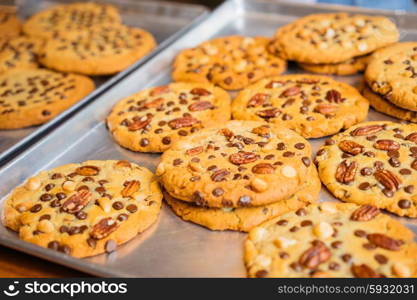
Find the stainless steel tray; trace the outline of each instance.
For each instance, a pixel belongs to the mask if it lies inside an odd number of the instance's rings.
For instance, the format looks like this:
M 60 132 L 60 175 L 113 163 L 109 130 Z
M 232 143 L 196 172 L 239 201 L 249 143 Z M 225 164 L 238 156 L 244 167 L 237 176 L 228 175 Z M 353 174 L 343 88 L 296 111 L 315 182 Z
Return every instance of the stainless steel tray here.
M 113 142 L 106 129 L 103 121 L 113 105 L 120 99 L 147 87 L 168 83 L 170 79 L 170 65 L 175 55 L 183 48 L 193 46 L 207 39 L 230 34 L 263 35 L 271 36 L 277 27 L 308 13 L 330 11 L 365 12 L 356 8 L 336 6 L 311 6 L 269 1 L 253 1 L 237 0 L 226 2 L 207 19 L 116 85 L 103 94 L 52 133 L 23 153 L 0 171 L 0 196 L 3 200 L 12 188 L 22 183 L 25 179 L 41 170 L 72 162 L 79 162 L 89 159 L 129 159 L 154 170 L 160 155 L 134 153 L 120 147 Z M 102 255 L 85 259 L 76 259 L 20 241 L 14 233 L 0 225 L 0 244 L 50 260 L 82 271 L 101 276 L 164 277 L 243 277 L 245 273 L 242 257 L 242 244 L 246 234 L 233 232 L 215 232 L 182 220 L 174 215 L 164 204 L 158 223 L 144 233 L 121 247 L 111 255 Z M 417 30 L 413 27 L 415 16 L 386 12 L 377 12 L 392 17 L 401 27 L 406 39 L 417 39 Z M 368 119 L 377 120 L 390 119 L 382 114 L 371 111 Z M 403 218 L 402 221 L 417 232 L 417 222 Z M 335 200 L 323 187 L 320 200 Z M 355 84 L 361 76 L 340 77 L 344 81 Z M 315 150 L 323 143 L 323 139 L 311 140 Z M 289 72 L 298 72 L 292 66 Z M 369 14 L 375 11 L 364 11 Z
M 198 5 L 172 3 L 168 2 L 158 1 L 122 0 L 99 0 L 98 2 L 110 3 L 118 7 L 121 13 L 123 23 L 131 26 L 144 28 L 153 34 L 158 42 L 158 48 L 126 69 L 113 76 L 99 76 L 93 77 L 97 87 L 93 92 L 58 116 L 44 125 L 15 130 L 0 130 L 0 165 L 7 160 L 14 154 L 53 128 L 74 112 L 135 69 L 141 65 L 205 17 L 208 11 L 205 7 Z M 16 0 L 18 7 L 18 13 L 20 17 L 25 18 L 41 10 L 56 4 L 74 2 L 79 0 Z

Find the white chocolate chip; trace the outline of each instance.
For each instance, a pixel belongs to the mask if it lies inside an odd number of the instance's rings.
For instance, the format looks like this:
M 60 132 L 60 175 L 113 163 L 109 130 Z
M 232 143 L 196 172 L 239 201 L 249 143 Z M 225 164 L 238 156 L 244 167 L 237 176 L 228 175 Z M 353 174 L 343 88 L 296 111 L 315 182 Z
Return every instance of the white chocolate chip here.
M 264 268 L 265 268 L 269 267 L 272 261 L 270 257 L 269 257 L 265 255 L 261 254 L 257 256 L 254 262 L 255 264 Z
M 364 19 L 356 19 L 355 21 L 355 25 L 360 26 L 361 27 L 365 25 L 365 23 Z
M 20 213 L 25 212 L 27 208 L 26 208 L 24 204 L 20 204 L 16 206 L 16 208 Z
M 282 173 L 285 177 L 290 178 L 292 178 L 296 176 L 297 175 L 297 171 L 291 166 L 284 166 L 282 169 Z
M 345 31 L 349 33 L 351 33 L 355 31 L 355 27 L 351 25 L 349 25 L 345 27 Z
M 318 237 L 322 239 L 326 239 L 332 236 L 334 232 L 334 230 L 332 226 L 328 223 L 323 221 L 321 221 L 313 227 L 313 233 Z
M 103 198 L 100 198 L 96 201 L 100 204 L 99 205 L 105 213 L 109 213 L 111 210 L 111 206 L 112 206 L 110 201 L 111 200 L 106 197 L 101 197 Z
M 368 48 L 367 44 L 364 42 L 360 43 L 358 45 L 358 50 L 362 52 L 367 50 Z
M 334 213 L 336 213 L 337 212 L 336 203 L 332 202 L 324 202 L 320 204 L 320 207 L 323 212 Z
M 320 22 L 320 24 L 325 27 L 326 27 L 330 26 L 331 22 L 330 20 L 325 19 Z
M 266 64 L 267 63 L 266 59 L 262 58 L 258 58 L 260 59 L 257 59 L 256 63 L 258 66 L 262 66 Z
M 342 44 L 344 48 L 351 48 L 353 45 L 351 41 L 343 41 Z
M 191 171 L 199 173 L 200 172 L 204 172 L 204 168 L 201 165 L 201 164 L 193 162 L 190 162 L 188 165 L 188 166 Z
M 326 35 L 327 38 L 331 38 L 335 36 L 335 32 L 334 29 L 330 28 L 328 28 L 325 35 Z
M 54 227 L 53 223 L 48 220 L 44 219 L 38 223 L 37 229 L 42 232 L 45 233 L 49 233 L 54 231 Z
M 250 232 L 250 237 L 254 242 L 258 242 L 258 241 L 262 240 L 266 233 L 266 230 L 262 227 L 258 227 L 256 228 Z
M 289 247 L 290 246 L 294 245 L 298 242 L 296 240 L 283 237 L 282 235 L 275 240 L 274 241 L 274 245 L 278 247 L 279 248 L 285 249 Z
M 249 37 L 247 37 L 243 39 L 242 42 L 243 47 L 245 47 L 249 46 L 249 45 L 254 43 L 254 39 Z
M 397 263 L 394 263 L 392 267 L 392 271 L 396 276 L 404 278 L 406 277 L 410 277 L 410 269 L 406 266 L 400 263 L 396 262 Z
M 227 213 L 230 212 L 231 212 L 235 209 L 232 207 L 223 207 L 222 210 Z
M 70 181 L 69 180 L 65 181 L 62 185 L 62 188 L 66 191 L 73 191 L 75 188 L 75 183 L 74 181 Z
M 241 72 L 244 71 L 247 65 L 247 64 L 246 60 L 240 60 L 239 62 L 235 64 L 234 68 L 237 72 Z
M 256 177 L 252 179 L 250 185 L 258 192 L 263 192 L 268 189 L 269 186 L 267 182 L 259 178 Z
M 41 183 L 39 179 L 37 178 L 33 177 L 31 178 L 27 181 L 26 186 L 27 189 L 32 191 L 37 189 L 39 188 Z
M 200 58 L 199 61 L 200 64 L 204 64 L 208 63 L 210 59 L 208 58 L 210 57 L 204 56 Z
M 319 44 L 319 48 L 322 49 L 327 49 L 328 48 L 328 44 L 326 42 L 322 42 Z
M 165 167 L 163 163 L 160 163 L 157 167 L 156 171 L 156 175 L 160 176 L 161 175 L 165 172 Z
M 206 45 L 202 48 L 204 48 L 205 53 L 211 56 L 216 55 L 218 52 L 217 48 L 212 46 Z

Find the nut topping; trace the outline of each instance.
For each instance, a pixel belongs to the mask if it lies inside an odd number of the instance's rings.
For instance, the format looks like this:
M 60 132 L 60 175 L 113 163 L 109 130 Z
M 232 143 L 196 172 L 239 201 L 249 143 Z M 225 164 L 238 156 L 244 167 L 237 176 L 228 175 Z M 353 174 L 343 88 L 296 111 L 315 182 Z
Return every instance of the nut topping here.
M 294 96 L 300 93 L 301 91 L 300 87 L 296 86 L 293 86 L 289 88 L 282 92 L 280 96 L 288 97 L 293 96 Z
M 132 197 L 134 193 L 135 193 L 139 190 L 140 186 L 140 182 L 137 180 L 132 180 L 131 182 L 130 180 L 121 192 L 121 195 L 124 197 Z
M 136 131 L 145 127 L 151 123 L 152 119 L 152 115 L 149 114 L 138 119 L 133 120 L 133 122 L 128 125 L 128 130 L 132 131 Z
M 245 164 L 253 162 L 257 160 L 258 158 L 258 157 L 255 153 L 251 152 L 247 152 L 241 151 L 240 152 L 232 154 L 229 157 L 229 161 L 234 164 L 237 165 Z
M 61 210 L 65 212 L 73 214 L 74 213 L 81 211 L 89 202 L 91 197 L 91 193 L 88 191 L 83 189 L 78 192 L 74 194 L 65 201 L 62 205 Z
M 356 278 L 379 278 L 383 277 L 381 275 L 377 273 L 367 265 L 366 264 L 356 265 L 353 264 L 351 268 L 351 270 L 353 274 Z
M 383 234 L 376 233 L 374 234 L 369 234 L 367 235 L 367 239 L 373 244 L 381 248 L 392 251 L 399 251 L 402 244 L 402 242 L 389 237 Z
M 266 103 L 266 101 L 271 97 L 267 94 L 261 93 L 257 93 L 248 101 L 247 105 L 248 109 L 250 107 L 255 107 L 260 106 Z
M 348 184 L 354 180 L 357 169 L 357 163 L 353 161 L 351 163 L 345 160 L 341 163 L 340 163 L 336 171 L 336 180 L 341 183 L 346 184 Z
M 204 149 L 203 146 L 197 146 L 199 147 L 195 147 L 187 150 L 186 153 L 188 155 L 192 156 L 197 155 L 203 152 Z
M 195 102 L 189 105 L 188 108 L 189 110 L 194 112 L 195 111 L 201 111 L 210 109 L 214 108 L 213 104 L 211 102 L 207 101 L 197 101 L 199 102 Z
M 374 175 L 378 182 L 379 182 L 388 190 L 393 191 L 397 191 L 401 183 L 401 180 L 395 174 L 388 170 L 383 169 L 381 170 L 377 170 L 374 174 Z
M 384 129 L 385 128 L 381 125 L 368 125 L 370 126 L 360 127 L 359 127 L 354 130 L 350 133 L 353 136 L 362 136 L 374 134 Z
M 392 140 L 384 139 L 380 140 L 377 140 L 374 146 L 376 149 L 388 151 L 394 150 L 398 150 L 400 148 L 400 144 Z
M 211 92 L 203 88 L 195 88 L 190 91 L 190 92 L 192 95 L 201 96 L 207 96 L 211 95 Z
M 274 168 L 271 164 L 267 163 L 259 163 L 252 168 L 252 172 L 256 174 L 273 174 L 275 169 Z
M 351 220 L 356 221 L 368 221 L 374 219 L 378 214 L 379 216 L 380 211 L 377 207 L 370 205 L 362 205 L 353 212 L 350 218 Z
M 152 89 L 149 94 L 151 96 L 155 96 L 160 95 L 166 93 L 167 93 L 171 90 L 170 89 L 168 85 L 163 85 L 165 86 L 159 86 Z
M 326 94 L 326 100 L 327 100 L 331 103 L 340 103 L 342 102 L 342 98 L 340 92 L 337 91 L 333 89 L 331 90 L 329 90 Z
M 273 118 L 279 115 L 282 112 L 277 108 L 273 108 L 269 109 L 263 110 L 257 112 L 256 114 L 260 117 L 266 119 Z
M 171 120 L 168 124 L 172 129 L 177 129 L 185 127 L 189 127 L 199 122 L 198 120 L 190 116 L 186 117 L 184 117 Z
M 345 140 L 344 140 L 340 142 L 338 146 L 343 152 L 355 155 L 359 154 L 363 152 L 364 146 L 357 143 L 353 141 Z
M 313 242 L 313 246 L 308 249 L 303 253 L 299 259 L 299 263 L 305 267 L 309 268 L 310 269 L 315 269 L 321 264 L 329 260 L 331 256 L 331 253 L 328 247 L 322 242 L 317 240 Z
M 96 224 L 94 225 L 92 230 L 90 234 L 92 238 L 97 239 L 102 239 L 106 237 L 116 230 L 119 224 L 110 217 L 108 217 L 101 220 Z
M 256 134 L 262 137 L 268 138 L 270 135 L 270 128 L 267 126 L 260 126 L 252 129 L 252 133 Z
M 338 108 L 334 105 L 330 104 L 323 103 L 319 104 L 314 108 L 314 112 L 321 113 L 319 114 L 327 115 L 332 114 L 336 112 Z
M 75 170 L 75 173 L 82 176 L 94 176 L 99 174 L 100 168 L 99 168 L 95 166 L 90 166 L 84 166 L 80 167 Z
M 217 182 L 219 182 L 225 180 L 225 177 L 231 173 L 227 170 L 225 169 L 221 169 L 216 171 L 211 175 L 211 177 L 212 181 Z

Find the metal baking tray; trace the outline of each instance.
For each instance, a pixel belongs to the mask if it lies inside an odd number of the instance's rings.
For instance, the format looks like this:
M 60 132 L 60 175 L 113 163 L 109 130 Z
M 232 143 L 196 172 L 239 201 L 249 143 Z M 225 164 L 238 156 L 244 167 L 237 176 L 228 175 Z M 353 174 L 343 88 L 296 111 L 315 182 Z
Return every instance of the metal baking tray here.
M 0 198 L 4 200 L 6 195 L 16 186 L 22 183 L 25 179 L 41 170 L 72 162 L 79 162 L 90 159 L 126 159 L 136 162 L 154 170 L 160 155 L 135 153 L 120 147 L 113 142 L 103 122 L 113 105 L 120 99 L 147 87 L 165 84 L 170 81 L 171 64 L 176 54 L 183 48 L 190 47 L 210 38 L 232 34 L 259 35 L 271 36 L 277 27 L 306 14 L 319 12 L 340 11 L 386 14 L 391 17 L 400 27 L 405 39 L 417 40 L 417 30 L 414 25 L 416 16 L 392 12 L 363 10 L 350 7 L 297 4 L 269 1 L 233 0 L 225 3 L 212 13 L 210 17 L 183 36 L 141 67 L 134 71 L 57 129 L 27 150 L 0 171 Z M 21 241 L 14 232 L 0 226 L 0 244 L 61 264 L 92 274 L 100 276 L 153 277 L 244 277 L 245 273 L 242 257 L 242 243 L 247 235 L 230 231 L 220 232 L 212 231 L 191 223 L 185 222 L 173 214 L 167 206 L 163 205 L 159 221 L 148 230 L 109 255 L 105 254 L 85 259 L 77 259 Z M 387 120 L 391 118 L 370 110 L 369 120 Z M 417 220 L 409 220 L 402 217 L 401 221 L 417 232 Z M 361 76 L 340 77 L 340 79 L 356 85 Z M 323 187 L 320 200 L 336 200 Z M 322 144 L 324 139 L 310 140 L 315 150 Z M 290 66 L 290 73 L 298 72 L 295 67 Z
M 150 58 L 164 48 L 181 35 L 203 19 L 208 14 L 208 10 L 203 6 L 190 4 L 186 4 L 158 1 L 124 0 L 98 0 L 99 3 L 109 3 L 114 5 L 119 8 L 122 18 L 123 23 L 130 26 L 142 28 L 152 33 L 157 41 L 158 47 L 153 51 L 124 70 L 113 76 L 97 76 L 93 77 L 97 87 L 93 92 L 49 122 L 43 125 L 14 130 L 0 130 L 0 165 L 11 157 L 11 156 L 55 127 L 74 112 L 79 109 L 88 102 L 144 63 Z M 18 15 L 24 19 L 39 11 L 49 7 L 53 5 L 79 1 L 77 0 L 16 0 Z

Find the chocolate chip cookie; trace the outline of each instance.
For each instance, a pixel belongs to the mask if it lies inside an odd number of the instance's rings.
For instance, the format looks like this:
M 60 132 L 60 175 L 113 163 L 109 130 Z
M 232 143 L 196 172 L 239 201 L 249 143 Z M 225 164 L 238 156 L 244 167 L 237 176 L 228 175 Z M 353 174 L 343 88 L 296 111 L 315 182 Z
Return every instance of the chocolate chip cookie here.
M 249 277 L 346 277 L 369 278 L 394 277 L 417 277 L 417 265 L 415 259 L 417 252 L 417 244 L 413 241 L 414 237 L 413 233 L 399 222 L 388 216 L 383 214 L 374 206 L 326 202 L 316 205 L 312 205 L 273 219 L 250 231 L 244 247 L 245 252 L 244 259 Z
M 365 55 L 372 52 L 377 49 L 388 45 L 397 42 L 399 38 L 399 33 L 396 25 L 386 17 L 382 16 L 352 15 L 345 13 L 329 13 L 327 14 L 315 14 L 306 16 L 295 21 L 277 30 L 274 40 L 269 49 L 273 53 L 284 59 L 293 60 L 304 63 L 317 64 L 329 64 L 340 63 L 355 57 Z
M 115 106 L 107 119 L 107 124 L 110 132 L 118 144 L 131 150 L 143 152 L 162 152 L 169 148 L 176 140 L 195 132 L 202 128 L 217 125 L 230 120 L 230 97 L 227 92 L 210 84 L 196 83 L 171 83 L 171 84 L 147 89 L 123 99 Z
M 58 34 L 64 32 L 88 30 L 104 25 L 115 25 L 120 24 L 121 20 L 118 10 L 115 6 L 107 4 L 101 4 L 89 2 L 87 3 L 78 2 L 78 3 L 65 4 L 53 6 L 53 7 L 39 12 L 29 18 L 23 25 L 23 30 L 26 35 L 47 38 L 56 38 Z
M 417 111 L 417 42 L 404 42 L 379 50 L 373 54 L 365 73 L 365 78 L 369 86 L 375 93 L 379 94 L 395 105 L 405 109 Z
M 210 82 L 223 88 L 229 90 L 234 90 L 241 89 L 258 80 L 264 77 L 278 75 L 285 71 L 286 67 L 286 61 L 269 54 L 266 48 L 271 39 L 262 37 L 228 36 L 207 41 L 194 48 L 183 50 L 176 58 L 174 63 L 172 76 L 175 81 L 186 81 L 208 83 Z
M 157 45 L 152 35 L 148 32 L 138 28 L 134 28 L 121 25 L 102 25 L 102 26 L 78 32 L 59 33 L 55 39 L 48 39 L 44 46 L 39 53 L 39 61 L 46 67 L 60 71 L 67 72 L 72 72 L 90 75 L 108 75 L 116 73 L 126 68 L 130 65 L 150 52 Z
M 365 119 L 369 106 L 368 101 L 354 88 L 344 83 L 336 81 L 331 78 L 317 75 L 299 74 L 292 74 L 263 79 L 241 91 L 233 102 L 232 107 L 232 114 L 234 119 L 245 120 L 265 121 L 269 123 L 287 127 L 294 130 L 306 138 L 317 138 L 336 133 L 353 125 Z
M 327 140 L 325 144 L 317 153 L 316 157 L 320 178 L 334 196 L 344 201 L 360 204 L 368 204 L 385 209 L 400 216 L 417 217 L 417 194 L 414 186 L 417 179 L 417 125 L 413 124 L 408 125 L 390 122 L 374 121 L 359 124 Z
M 311 148 L 308 142 L 292 130 L 263 122 L 243 121 L 231 121 L 214 127 L 206 128 L 189 136 L 180 139 L 171 146 L 162 156 L 156 172 L 168 193 L 176 199 L 193 203 L 198 206 L 218 208 L 231 207 L 242 207 L 266 205 L 290 197 L 300 190 L 307 176 L 310 163 Z
M 114 251 L 117 246 L 131 239 L 155 222 L 159 214 L 162 199 L 162 195 L 155 177 L 149 170 L 127 161 L 87 161 L 80 164 L 70 164 L 58 167 L 51 170 L 43 171 L 27 180 L 23 185 L 16 188 L 7 198 L 4 208 L 4 224 L 13 230 L 18 232 L 20 238 L 28 242 L 76 257 L 85 257 Z
M 16 37 L 20 35 L 22 26 L 20 21 L 16 15 L 15 11 L 13 9 L 6 7 L 0 7 L 0 45 L 1 45 L 3 41 L 7 41 L 8 39 Z
M 301 190 L 295 193 L 292 197 L 278 201 L 274 203 L 263 206 L 253 207 L 231 208 L 227 207 L 223 208 L 206 208 L 197 206 L 188 202 L 175 199 L 167 193 L 164 193 L 164 198 L 176 214 L 186 221 L 190 221 L 208 228 L 212 230 L 233 230 L 247 232 L 255 226 L 259 225 L 265 221 L 275 217 L 280 216 L 290 211 L 299 209 L 310 203 L 314 203 L 318 198 L 321 186 L 321 183 L 314 165 L 310 165 L 310 173 L 304 186 Z
M 348 75 L 352 75 L 365 70 L 369 60 L 369 54 L 364 56 L 354 57 L 346 61 L 340 63 L 328 64 L 320 64 L 298 63 L 299 67 L 307 71 L 315 73 L 325 74 L 342 75 L 340 76 Z
M 42 69 L 15 69 L 7 72 L 0 76 L 0 129 L 16 129 L 45 123 L 90 93 L 95 87 L 94 83 L 90 78 L 79 75 L 63 73 L 59 73 Z

